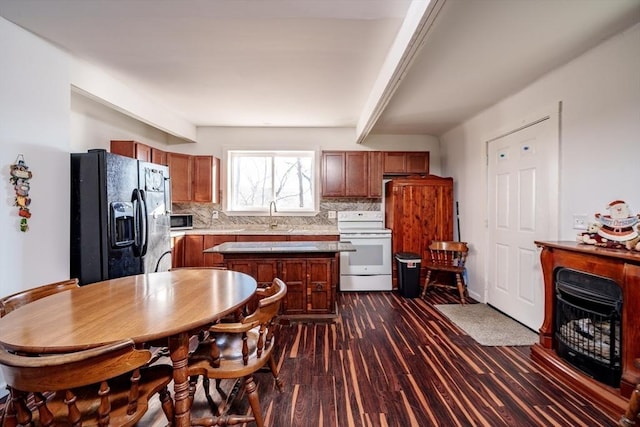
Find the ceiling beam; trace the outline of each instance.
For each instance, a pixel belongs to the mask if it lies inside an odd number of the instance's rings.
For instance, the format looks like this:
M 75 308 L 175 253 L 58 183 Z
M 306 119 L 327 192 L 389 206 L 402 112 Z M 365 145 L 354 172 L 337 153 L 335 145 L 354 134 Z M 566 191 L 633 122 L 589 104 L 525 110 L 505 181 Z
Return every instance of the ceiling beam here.
M 362 143 L 374 126 L 401 82 L 425 40 L 427 35 L 439 12 L 446 0 L 413 0 L 410 6 L 400 29 L 388 54 L 366 102 L 356 126 L 356 140 L 358 144 Z

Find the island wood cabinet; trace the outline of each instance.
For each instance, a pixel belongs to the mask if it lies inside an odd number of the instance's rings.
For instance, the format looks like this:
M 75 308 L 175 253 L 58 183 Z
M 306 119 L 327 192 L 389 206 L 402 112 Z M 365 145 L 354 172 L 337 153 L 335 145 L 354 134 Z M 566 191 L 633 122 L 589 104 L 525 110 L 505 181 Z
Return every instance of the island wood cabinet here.
M 321 184 L 323 197 L 351 197 L 378 198 L 382 196 L 382 153 L 377 151 L 323 151 L 321 161 Z
M 248 254 L 234 259 L 227 259 L 226 266 L 230 270 L 242 272 L 250 275 L 255 278 L 259 286 L 265 286 L 271 283 L 274 277 L 280 277 L 287 285 L 287 294 L 282 306 L 282 315 L 297 315 L 330 314 L 335 313 L 335 304 L 336 284 L 334 280 L 337 270 L 336 257 L 319 254 L 302 254 L 298 257 L 294 257 L 290 254 L 278 255 Z
M 435 240 L 453 240 L 453 179 L 430 175 L 425 178 L 402 178 L 394 179 L 386 183 L 385 194 L 385 225 L 392 230 L 392 253 L 409 252 L 419 254 L 422 260 L 421 267 L 421 282 L 425 274 L 424 267 L 428 257 L 428 245 Z M 397 265 L 393 262 L 393 274 L 394 286 L 397 281 Z
M 429 174 L 429 152 L 405 152 L 385 151 L 383 154 L 383 171 L 384 175 L 409 175 L 416 174 L 425 175 Z

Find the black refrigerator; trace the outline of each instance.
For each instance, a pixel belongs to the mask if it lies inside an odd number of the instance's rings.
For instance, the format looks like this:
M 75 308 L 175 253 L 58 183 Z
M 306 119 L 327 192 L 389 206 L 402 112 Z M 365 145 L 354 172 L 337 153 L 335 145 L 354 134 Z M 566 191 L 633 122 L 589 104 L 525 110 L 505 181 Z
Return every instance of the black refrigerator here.
M 79 279 L 81 286 L 99 281 L 149 272 L 169 270 L 171 263 L 170 213 L 171 202 L 169 170 L 166 166 L 149 163 L 99 150 L 90 150 L 86 153 L 71 153 L 70 206 L 70 277 Z

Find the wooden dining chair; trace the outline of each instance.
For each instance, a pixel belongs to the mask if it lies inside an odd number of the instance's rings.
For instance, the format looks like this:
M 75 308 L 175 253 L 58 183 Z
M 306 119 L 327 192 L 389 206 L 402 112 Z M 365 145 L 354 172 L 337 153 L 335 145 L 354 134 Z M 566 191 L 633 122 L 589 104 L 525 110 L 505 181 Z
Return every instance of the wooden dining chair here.
M 147 411 L 149 397 L 159 394 L 162 407 L 169 422 L 173 422 L 173 406 L 167 385 L 172 381 L 172 366 L 160 365 L 146 366 L 151 356 L 150 351 L 135 349 L 133 340 L 125 340 L 99 347 L 72 353 L 34 356 L 18 355 L 0 348 L 0 369 L 11 391 L 10 404 L 14 410 L 6 415 L 3 425 L 7 427 L 20 426 L 133 426 Z
M 467 292 L 464 277 L 465 264 L 469 249 L 466 242 L 446 241 L 433 241 L 428 248 L 429 258 L 425 265 L 426 273 L 425 283 L 421 297 L 424 298 L 429 287 L 433 286 L 438 287 L 446 287 L 450 288 L 451 284 L 439 282 L 437 279 L 443 274 L 453 275 L 462 305 L 466 303 L 466 296 Z
M 193 377 L 201 376 L 216 380 L 216 388 L 220 390 L 220 381 L 224 379 L 235 379 L 240 380 L 248 399 L 252 415 L 229 415 L 230 404 L 236 397 L 234 391 L 238 391 L 240 387 L 234 387 L 221 408 L 211 408 L 219 414 L 211 417 L 192 420 L 192 426 L 202 426 L 223 425 L 253 422 L 259 427 L 263 426 L 264 422 L 260 407 L 259 398 L 253 374 L 268 364 L 277 387 L 281 391 L 283 386 L 273 354 L 276 340 L 274 321 L 279 311 L 281 303 L 287 292 L 286 284 L 276 277 L 268 288 L 259 288 L 256 292 L 258 296 L 257 309 L 237 322 L 222 322 L 212 326 L 206 339 L 200 342 L 196 351 L 189 356 L 189 375 Z M 208 382 L 203 382 L 207 399 L 212 404 Z
M 10 312 L 22 306 L 45 297 L 51 295 L 78 287 L 80 285 L 77 278 L 52 283 L 33 288 L 27 289 L 2 298 L 0 298 L 0 317 L 3 317 Z

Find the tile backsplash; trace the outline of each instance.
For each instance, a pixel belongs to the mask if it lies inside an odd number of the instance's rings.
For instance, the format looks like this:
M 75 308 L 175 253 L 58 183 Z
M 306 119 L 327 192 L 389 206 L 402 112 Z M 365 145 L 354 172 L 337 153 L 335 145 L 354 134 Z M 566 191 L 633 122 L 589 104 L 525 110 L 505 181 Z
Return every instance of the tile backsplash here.
M 174 214 L 192 214 L 194 228 L 206 229 L 232 225 L 262 224 L 268 225 L 270 220 L 269 216 L 226 216 L 220 204 L 202 203 L 173 203 L 172 208 Z M 306 225 L 319 225 L 324 226 L 337 225 L 337 219 L 328 219 L 328 211 L 353 211 L 357 210 L 370 211 L 381 210 L 382 205 L 380 199 L 355 199 L 321 199 L 319 213 L 314 216 L 276 216 L 278 224 L 295 226 Z M 213 219 L 213 212 L 218 210 L 218 219 Z

